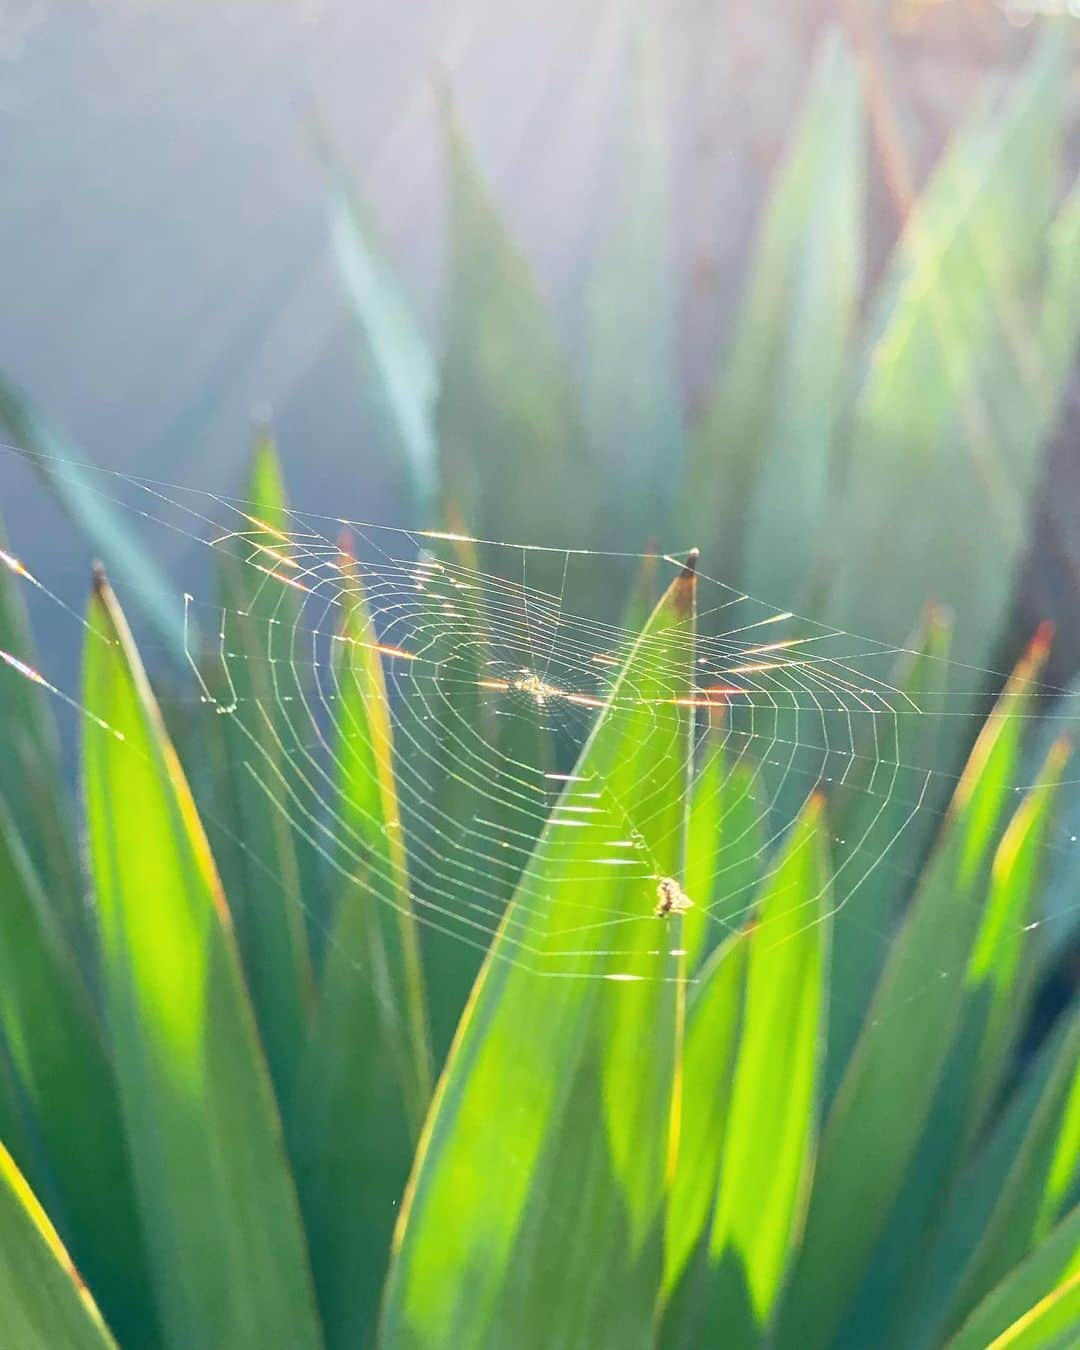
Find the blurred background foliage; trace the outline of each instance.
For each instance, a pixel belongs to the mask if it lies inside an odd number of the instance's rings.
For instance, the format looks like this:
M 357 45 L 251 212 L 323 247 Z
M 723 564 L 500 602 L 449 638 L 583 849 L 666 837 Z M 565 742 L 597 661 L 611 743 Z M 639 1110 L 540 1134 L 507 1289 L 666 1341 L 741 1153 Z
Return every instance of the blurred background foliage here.
M 361 517 L 415 524 L 452 509 L 469 529 L 492 537 L 619 548 L 700 543 L 710 574 L 854 630 L 898 641 L 931 597 L 957 612 L 956 653 L 989 665 L 1032 537 L 1013 646 L 1047 613 L 1062 621 L 1053 674 L 1075 664 L 1077 452 L 1066 409 L 1076 316 L 1079 146 L 1074 19 L 1043 20 L 1017 3 L 918 4 L 881 0 L 766 0 L 758 5 L 594 0 L 572 7 L 387 6 L 374 13 L 322 0 L 276 6 L 232 0 L 209 13 L 183 5 L 15 5 L 5 12 L 4 178 L 16 186 L 2 224 L 13 267 L 0 332 L 0 368 L 49 442 L 117 467 L 225 490 L 237 487 L 252 410 L 273 413 L 298 503 L 349 496 Z M 29 533 L 49 529 L 56 575 L 74 560 L 74 547 L 13 473 L 5 513 Z M 7 435 L 26 444 L 26 427 L 5 399 Z

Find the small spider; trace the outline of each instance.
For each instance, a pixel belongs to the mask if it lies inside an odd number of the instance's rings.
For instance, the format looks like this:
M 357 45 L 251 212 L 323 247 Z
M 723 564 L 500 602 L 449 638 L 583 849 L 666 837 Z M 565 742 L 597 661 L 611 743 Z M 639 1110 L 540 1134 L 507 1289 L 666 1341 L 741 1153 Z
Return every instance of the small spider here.
M 684 891 L 678 881 L 669 877 L 664 877 L 659 880 L 656 891 L 657 901 L 653 912 L 655 916 L 664 918 L 673 913 L 680 914 L 692 908 L 693 902 Z

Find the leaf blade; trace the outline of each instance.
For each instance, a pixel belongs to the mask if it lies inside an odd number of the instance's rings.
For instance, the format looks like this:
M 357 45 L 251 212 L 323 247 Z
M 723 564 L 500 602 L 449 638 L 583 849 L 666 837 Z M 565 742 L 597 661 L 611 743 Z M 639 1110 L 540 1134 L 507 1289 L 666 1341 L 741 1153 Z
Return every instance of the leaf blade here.
M 597 868 L 588 891 L 589 910 L 632 907 L 639 920 L 622 928 L 619 951 L 606 954 L 605 925 L 581 924 L 580 869 L 611 828 L 604 811 L 585 826 L 561 833 L 550 821 L 534 852 L 531 875 L 551 898 L 542 912 L 524 907 L 530 890 L 519 888 L 476 986 L 429 1118 L 398 1234 L 384 1307 L 382 1337 L 388 1347 L 505 1342 L 534 1345 L 537 1337 L 575 1336 L 594 1345 L 646 1345 L 651 1332 L 653 1294 L 660 1277 L 660 1229 L 676 1051 L 677 985 L 640 976 L 665 969 L 669 956 L 656 965 L 655 879 L 627 879 L 622 868 Z M 653 795 L 645 829 L 656 869 L 675 877 L 679 872 L 693 716 L 671 696 L 672 671 L 690 688 L 693 665 L 693 573 L 688 568 L 656 608 L 582 751 L 575 774 L 619 804 L 621 819 Z M 511 961 L 520 931 L 526 960 L 556 959 L 552 969 L 596 977 L 559 980 L 559 1014 L 552 1017 L 534 968 Z M 544 1271 L 559 1270 L 561 1296 L 553 1302 Z M 575 954 L 564 953 L 567 927 L 580 945 Z M 626 704 L 620 717 L 609 714 L 621 698 Z M 580 1260 L 567 1255 L 570 1233 Z M 677 931 L 661 939 L 677 946 Z
M 228 912 L 206 839 L 123 616 L 102 578 L 98 580 L 90 606 L 84 666 L 84 704 L 104 725 L 90 726 L 84 748 L 84 777 L 91 865 L 97 896 L 105 990 L 123 1114 L 167 1341 L 170 1345 L 215 1344 L 255 1345 L 284 1336 L 288 1343 L 315 1349 L 321 1342 L 298 1207 L 285 1163 L 281 1128 L 242 975 Z M 156 897 L 152 912 L 142 902 L 147 894 Z

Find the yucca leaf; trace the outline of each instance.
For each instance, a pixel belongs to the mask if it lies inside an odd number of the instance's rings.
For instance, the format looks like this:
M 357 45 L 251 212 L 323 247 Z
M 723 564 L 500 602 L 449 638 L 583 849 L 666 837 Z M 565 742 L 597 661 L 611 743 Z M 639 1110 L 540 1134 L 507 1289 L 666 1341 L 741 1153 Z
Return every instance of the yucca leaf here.
M 834 926 L 830 968 L 830 990 L 825 1097 L 831 1104 L 860 1032 L 918 863 L 924 858 L 942 794 L 933 772 L 939 727 L 951 626 L 941 610 L 928 606 L 920 627 L 908 642 L 898 668 L 888 679 L 898 695 L 893 712 L 873 713 L 872 724 L 860 719 L 850 769 L 832 792 L 830 807 L 836 868 L 850 868 L 858 883 L 843 897 L 843 920 Z M 883 865 L 870 867 L 877 858 Z
M 5 1345 L 25 1350 L 113 1350 L 116 1345 L 47 1215 L 0 1141 L 0 1307 Z
M 713 573 L 787 607 L 808 599 L 837 455 L 836 436 L 844 401 L 844 378 L 861 271 L 860 219 L 863 170 L 863 122 L 855 65 L 841 38 L 832 34 L 822 46 L 800 120 L 771 193 L 750 269 L 748 287 L 730 346 L 693 443 L 683 509 L 694 535 L 708 541 Z
M 98 577 L 89 609 L 83 699 L 89 714 L 106 725 L 88 724 L 83 756 L 90 861 L 96 896 L 109 1032 L 114 1051 L 122 1112 L 166 1341 L 176 1348 L 200 1345 L 318 1347 L 322 1341 L 296 1197 L 285 1162 L 282 1132 L 241 969 L 230 917 L 207 841 L 123 616 L 108 586 Z
M 103 561 L 138 599 L 140 612 L 152 623 L 156 634 L 178 665 L 185 660 L 183 608 L 167 578 L 132 531 L 127 513 L 110 499 L 108 479 L 85 465 L 40 418 L 20 391 L 0 375 L 0 425 L 43 478 L 75 525 L 81 530 Z
M 1080 917 L 1076 904 L 1077 887 L 1080 882 L 1080 850 L 1076 847 L 1080 836 L 1080 783 L 1074 775 L 1068 775 L 1060 785 L 1057 796 L 1055 840 L 1057 847 L 1048 850 L 1045 869 L 1046 873 L 1038 898 L 1039 943 L 1045 964 L 1049 966 L 1066 952 L 1077 935 Z M 1074 681 L 1058 698 L 1042 719 L 1032 740 L 1027 759 L 1026 776 L 1032 779 L 1057 739 L 1069 735 L 1074 726 L 1076 709 L 1080 706 L 1080 684 Z
M 437 450 L 434 421 L 439 379 L 434 356 L 416 320 L 410 304 L 381 248 L 369 207 L 359 199 L 338 162 L 327 153 L 330 231 L 339 272 L 363 343 L 366 358 L 378 375 L 408 476 L 414 514 L 420 524 L 431 525 L 438 492 Z
M 1043 1239 L 1073 1196 L 1080 1173 L 1080 1018 L 1073 1012 L 1049 1081 L 1040 1100 L 975 1251 L 952 1301 L 951 1326 L 988 1290 Z
M 0 1028 L 40 1152 L 18 1152 L 8 1139 L 21 1170 L 31 1178 L 38 1193 L 46 1196 L 75 1256 L 92 1285 L 117 1334 L 151 1347 L 157 1335 L 130 1168 L 125 1150 L 115 1081 L 98 1018 L 78 969 L 69 936 L 61 928 L 6 808 L 0 801 Z
M 907 224 L 872 324 L 874 338 L 855 412 L 846 485 L 832 535 L 834 565 L 826 618 L 837 627 L 890 640 L 909 626 L 912 605 L 935 601 L 956 610 L 955 648 L 970 664 L 987 665 L 1012 592 L 1014 566 L 1025 544 L 1029 505 L 1039 474 L 1042 441 L 1062 388 L 1045 388 L 1043 374 L 1061 366 L 1057 356 L 1047 361 L 1040 347 L 1039 271 L 1054 205 L 1068 41 L 1061 25 L 1050 25 L 1001 114 L 959 135 Z M 1060 338 L 1071 352 L 1076 331 Z
M 247 978 L 279 1099 L 289 1100 L 311 1010 L 314 989 L 305 913 L 314 909 L 314 880 L 302 866 L 303 839 L 293 829 L 279 800 L 287 795 L 290 783 L 289 745 L 305 744 L 309 733 L 293 731 L 291 705 L 299 708 L 296 661 L 310 661 L 306 651 L 297 658 L 294 649 L 299 610 L 295 591 L 266 575 L 277 552 L 290 551 L 280 538 L 291 529 L 280 463 L 271 435 L 263 430 L 256 437 L 246 495 L 248 519 L 238 519 L 236 528 L 242 532 L 234 552 L 222 556 L 219 571 L 222 600 L 222 667 L 213 676 L 223 710 L 230 832 L 218 845 Z
M 1028 1006 L 1033 971 L 1029 959 L 1030 935 L 1054 806 L 1071 752 L 1068 742 L 1061 739 L 1052 747 L 1037 780 L 1014 815 L 997 849 L 991 872 L 991 882 L 982 921 L 969 961 L 967 981 L 973 999 L 982 1005 L 978 1011 L 981 1032 L 970 1120 L 973 1130 L 982 1124 L 981 1116 L 1001 1084 L 1000 1079 L 1013 1054 Z
M 334 709 L 334 766 L 338 792 L 335 820 L 345 877 L 328 937 L 316 1009 L 292 1111 L 298 1178 L 328 1346 L 357 1347 L 370 1341 L 395 1218 L 431 1089 L 431 1067 L 422 976 L 394 777 L 394 749 L 382 667 L 355 563 L 342 556 L 348 582 L 328 699 Z
M 1022 1346 L 1031 1350 L 1066 1350 L 1075 1344 L 1075 1331 L 1080 1319 L 1080 1206 L 1070 1212 L 1032 1253 L 1007 1276 L 980 1304 L 946 1346 L 946 1350 L 986 1350 L 990 1348 L 1017 1350 Z M 1039 1326 L 1039 1315 L 1030 1318 L 1032 1311 L 1041 1307 L 1047 1319 Z M 1030 1330 L 1035 1339 L 1024 1340 L 1020 1334 Z M 1057 1316 L 1065 1316 L 1065 1320 L 1054 1326 Z M 1065 1334 L 1056 1340 L 1058 1331 Z
M 686 888 L 695 905 L 683 918 L 688 971 L 693 972 L 715 944 L 739 926 L 753 899 L 755 885 L 763 867 L 762 812 L 761 799 L 765 794 L 758 765 L 723 733 L 716 733 L 705 751 L 705 763 L 695 780 L 691 802 L 687 855 Z
M 432 552 L 422 555 L 428 566 L 420 628 L 420 673 L 411 678 L 412 689 L 399 703 L 399 804 L 410 854 L 412 884 L 420 904 L 431 915 L 464 912 L 474 895 L 476 882 L 467 853 L 475 816 L 499 813 L 498 793 L 492 801 L 485 779 L 495 775 L 499 726 L 479 688 L 492 649 L 487 595 L 478 582 L 483 571 L 476 541 L 459 532 L 451 539 L 432 542 Z M 467 940 L 440 921 L 424 925 L 420 933 L 435 1063 L 442 1065 L 484 954 L 483 946 Z M 441 622 L 448 591 L 437 577 L 470 578 L 465 624 Z M 493 870 L 486 880 L 498 902 L 508 900 L 515 880 Z M 462 729 L 479 751 L 464 772 L 460 763 Z M 434 687 L 439 697 L 428 697 Z
M 1011 1175 L 1020 1175 L 1041 1150 L 1034 1143 L 1037 1119 L 1060 1111 L 1062 1096 L 1071 1075 L 1077 1045 L 1067 1026 L 1057 1026 L 1031 1062 L 1004 1103 L 992 1127 L 951 1181 L 929 1240 L 911 1254 L 910 1293 L 896 1320 L 892 1335 L 907 1350 L 932 1350 L 940 1344 L 951 1313 L 953 1325 L 963 1313 L 955 1307 L 964 1272 L 971 1270 L 974 1254 L 982 1241 Z M 975 1294 L 966 1297 L 969 1308 Z
M 1080 1319 L 1080 1269 L 1028 1310 L 992 1343 L 993 1350 L 1074 1350 Z
M 888 1328 L 926 1306 L 926 1290 L 935 1286 L 942 1263 L 928 1271 L 921 1242 L 944 1221 L 949 1178 L 955 1175 L 984 1125 L 988 1105 L 995 1100 L 1015 1049 L 1015 1037 L 1028 1009 L 1031 933 L 1026 917 L 1031 908 L 1050 815 L 1067 752 L 1063 742 L 1053 748 L 1033 788 L 1014 813 L 995 852 L 981 918 L 964 978 L 965 994 L 960 1020 L 920 1144 L 845 1326 L 846 1343 L 890 1343 Z M 897 1344 L 910 1345 L 910 1336 L 893 1331 Z
M 443 510 L 453 504 L 474 532 L 489 538 L 580 547 L 588 537 L 594 493 L 574 391 L 566 361 L 526 259 L 510 237 L 472 159 L 457 119 L 444 99 L 445 144 L 449 182 L 450 254 L 442 381 L 437 413 Z
M 1039 647 L 1021 663 L 982 730 L 957 789 L 942 832 L 903 925 L 893 943 L 871 1009 L 828 1118 L 818 1157 L 803 1247 L 781 1318 L 780 1344 L 807 1350 L 830 1342 L 863 1275 L 921 1140 L 965 1006 L 964 972 L 979 928 L 986 876 L 1000 820 L 1015 777 L 1026 696 L 1035 664 L 1046 652 Z M 927 979 L 927 971 L 945 971 L 946 978 Z
M 697 1271 L 684 1281 L 688 1264 L 699 1246 L 702 1257 L 714 1209 L 743 1011 L 748 944 L 743 933 L 733 934 L 712 956 L 688 999 L 682 1074 L 682 1102 L 679 1121 L 677 1162 L 669 1191 L 665 1231 L 664 1285 L 663 1298 L 666 1304 L 681 1281 L 695 1287 L 693 1296 L 680 1291 L 675 1298 L 700 1300 Z M 665 1321 L 660 1343 L 668 1346 L 679 1342 L 685 1315 L 678 1307 Z
M 813 797 L 791 830 L 780 856 L 764 880 L 757 904 L 749 956 L 746 1005 L 721 1166 L 716 1212 L 710 1239 L 714 1324 L 734 1328 L 743 1308 L 750 1318 L 747 1335 L 763 1328 L 772 1314 L 792 1249 L 801 1229 L 815 1138 L 826 997 L 830 893 L 821 797 Z
M 0 798 L 12 813 L 35 868 L 47 883 L 47 898 L 82 960 L 87 957 L 88 924 L 73 843 L 73 829 L 59 767 L 59 750 L 54 723 L 40 689 L 6 662 L 0 662 L 0 743 L 6 750 L 0 757 Z M 36 665 L 26 613 L 17 589 L 19 583 L 34 585 L 27 567 L 9 551 L 0 525 L 0 650 L 31 667 Z
M 608 481 L 618 481 L 624 508 L 610 522 L 619 526 L 609 543 L 618 548 L 640 546 L 671 502 L 671 485 L 679 481 L 684 453 L 680 390 L 674 259 L 670 234 L 670 169 L 666 102 L 662 85 L 660 35 L 636 10 L 630 17 L 622 105 L 616 120 L 615 144 L 606 157 L 616 165 L 605 211 L 611 222 L 601 236 L 585 295 L 587 314 L 582 396 L 585 423 L 594 455 Z
M 579 758 L 574 779 L 587 780 L 595 813 L 573 829 L 563 829 L 558 805 L 545 827 L 473 992 L 425 1130 L 398 1233 L 384 1307 L 383 1342 L 387 1347 L 577 1344 L 625 1349 L 650 1343 L 653 1302 L 661 1277 L 662 1204 L 668 1159 L 680 994 L 679 916 L 654 917 L 658 882 L 681 877 L 693 717 L 677 690 L 692 687 L 694 576 L 689 566 L 663 597 L 635 645 Z M 652 877 L 636 868 L 595 866 L 609 840 L 624 837 L 629 819 L 640 831 Z M 569 805 L 580 788 L 570 781 L 563 798 Z

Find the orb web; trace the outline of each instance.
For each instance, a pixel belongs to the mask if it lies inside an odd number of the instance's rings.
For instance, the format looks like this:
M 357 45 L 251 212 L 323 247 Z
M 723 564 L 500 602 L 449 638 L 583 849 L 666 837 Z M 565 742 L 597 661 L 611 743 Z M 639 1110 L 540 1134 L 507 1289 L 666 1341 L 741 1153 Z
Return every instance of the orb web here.
M 250 783 L 313 859 L 318 881 L 293 896 L 316 924 L 325 923 L 318 891 L 332 896 L 349 884 L 390 906 L 407 906 L 423 929 L 484 952 L 501 929 L 500 955 L 544 977 L 611 975 L 613 959 L 644 924 L 656 934 L 650 978 L 692 978 L 709 948 L 745 927 L 791 823 L 815 794 L 825 794 L 832 845 L 829 909 L 838 924 L 864 922 L 857 900 L 870 878 L 885 878 L 900 896 L 911 883 L 956 780 L 957 762 L 944 764 L 924 729 L 955 725 L 973 735 L 987 708 L 977 700 L 993 673 L 855 636 L 760 601 L 697 568 L 697 615 L 689 680 L 683 663 L 655 657 L 648 692 L 639 687 L 630 662 L 648 607 L 684 566 L 685 549 L 644 556 L 548 548 L 391 527 L 280 507 L 269 520 L 257 504 L 108 471 L 93 471 L 93 489 L 138 520 L 148 551 L 165 532 L 183 537 L 192 584 L 176 587 L 174 619 L 182 635 L 183 669 L 167 668 L 150 633 L 138 633 L 166 712 L 191 726 L 194 743 L 211 735 L 210 723 L 227 723 Z M 692 753 L 684 783 L 642 781 L 630 797 L 577 767 L 599 718 L 668 717 L 673 706 L 690 726 Z M 573 850 L 578 923 L 535 941 L 550 879 L 534 860 L 541 833 Z M 683 796 L 691 832 L 700 814 L 711 836 L 697 841 L 688 875 L 676 877 L 656 858 L 656 804 L 675 789 Z M 398 810 L 390 821 L 342 805 L 343 760 L 377 786 L 392 780 Z M 29 596 L 76 623 L 78 599 L 38 580 L 36 559 L 2 552 L 0 559 Z M 390 736 L 365 757 L 350 754 L 350 739 L 371 735 L 349 721 L 356 697 L 385 700 Z M 5 666 L 77 709 L 79 692 L 4 651 Z M 390 829 L 401 832 L 406 889 L 368 835 Z M 1068 730 L 1075 724 L 1075 697 L 1055 689 L 1054 728 Z M 139 578 L 112 579 L 128 612 L 139 615 Z M 229 835 L 210 794 L 200 801 L 211 837 Z M 1042 847 L 1059 854 L 1076 848 L 1075 838 L 1059 829 Z M 1065 904 L 1053 916 L 1057 932 L 1072 931 L 1075 905 Z M 269 888 L 282 883 L 266 859 L 254 858 Z M 368 688 L 371 655 L 377 657 L 382 689 Z M 698 933 L 689 966 L 682 922 Z

